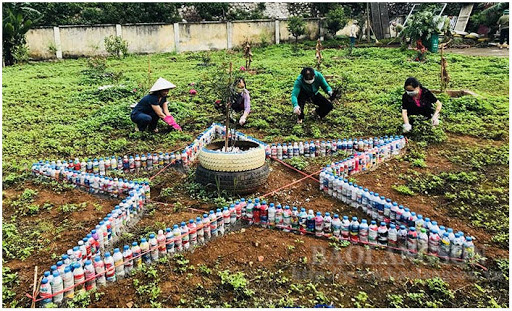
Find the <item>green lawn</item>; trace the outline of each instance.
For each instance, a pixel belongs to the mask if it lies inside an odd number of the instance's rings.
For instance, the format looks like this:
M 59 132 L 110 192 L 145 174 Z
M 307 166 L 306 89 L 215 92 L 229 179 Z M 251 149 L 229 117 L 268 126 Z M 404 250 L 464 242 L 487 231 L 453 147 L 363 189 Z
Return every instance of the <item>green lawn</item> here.
M 3 163 L 4 175 L 35 160 L 75 156 L 95 156 L 170 149 L 183 146 L 214 120 L 220 120 L 220 114 L 214 112 L 212 103 L 216 98 L 208 89 L 222 65 L 232 60 L 235 69 L 245 64 L 241 52 L 216 51 L 208 53 L 163 54 L 147 56 L 130 56 L 122 60 L 108 59 L 105 72 L 115 73 L 116 79 L 100 76 L 91 71 L 87 59 L 33 63 L 3 68 Z M 351 136 L 394 134 L 399 132 L 401 123 L 399 108 L 403 82 L 409 76 L 415 76 L 428 88 L 439 89 L 439 55 L 430 55 L 425 63 L 410 62 L 415 52 L 386 48 L 357 48 L 350 58 L 346 50 L 327 49 L 323 51 L 324 61 L 321 71 L 324 75 L 338 75 L 337 84 L 343 85 L 346 93 L 344 106 L 337 106 L 324 123 L 307 123 L 303 126 L 296 126 L 291 111 L 290 96 L 294 80 L 303 66 L 315 64 L 314 49 L 302 50 L 296 55 L 289 44 L 255 49 L 253 66 L 259 73 L 247 75 L 247 83 L 252 99 L 252 111 L 246 128 L 258 130 L 261 138 L 270 141 L 278 137 L 292 140 L 299 138 L 339 138 Z M 450 89 L 469 89 L 486 97 L 481 100 L 464 98 L 449 100 L 443 95 L 445 130 L 452 132 L 501 139 L 507 137 L 508 109 L 508 59 L 488 57 L 468 57 L 457 55 L 447 55 L 451 80 Z M 184 129 L 183 134 L 175 133 L 154 136 L 135 133 L 129 117 L 129 105 L 144 95 L 140 86 L 148 88 L 147 76 L 149 58 L 151 70 L 151 83 L 161 75 L 178 86 L 170 94 L 171 109 Z M 195 82 L 199 95 L 195 97 L 188 95 L 190 82 Z M 123 85 L 112 90 L 99 91 L 97 87 L 108 84 Z M 199 66 L 209 56 L 211 66 Z

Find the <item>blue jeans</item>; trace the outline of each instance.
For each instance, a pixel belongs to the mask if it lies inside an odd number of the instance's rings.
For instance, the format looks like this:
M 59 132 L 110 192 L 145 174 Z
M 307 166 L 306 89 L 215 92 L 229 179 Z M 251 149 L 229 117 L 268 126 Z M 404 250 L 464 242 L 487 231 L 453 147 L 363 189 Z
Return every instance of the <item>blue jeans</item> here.
M 140 112 L 132 112 L 131 116 L 131 120 L 135 123 L 136 123 L 140 131 L 144 131 L 149 125 L 149 130 L 151 131 L 155 129 L 156 129 L 159 118 L 155 113 L 155 115 L 151 115 Z
M 350 37 L 350 46 L 353 47 L 355 46 L 356 37 Z

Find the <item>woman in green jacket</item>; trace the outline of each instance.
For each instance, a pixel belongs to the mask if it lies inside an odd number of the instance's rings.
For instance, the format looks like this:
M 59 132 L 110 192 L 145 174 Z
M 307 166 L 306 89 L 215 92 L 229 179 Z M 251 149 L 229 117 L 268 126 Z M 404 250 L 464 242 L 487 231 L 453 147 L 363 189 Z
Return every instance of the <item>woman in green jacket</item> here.
M 322 119 L 333 109 L 332 103 L 322 95 L 319 92 L 321 87 L 329 96 L 333 96 L 333 91 L 326 81 L 322 74 L 309 67 L 307 67 L 302 70 L 300 75 L 296 79 L 292 93 L 291 99 L 293 107 L 293 112 L 298 115 L 298 119 L 297 123 L 302 123 L 304 118 L 304 108 L 306 101 L 312 101 L 312 103 L 318 106 L 315 111 L 316 116 Z

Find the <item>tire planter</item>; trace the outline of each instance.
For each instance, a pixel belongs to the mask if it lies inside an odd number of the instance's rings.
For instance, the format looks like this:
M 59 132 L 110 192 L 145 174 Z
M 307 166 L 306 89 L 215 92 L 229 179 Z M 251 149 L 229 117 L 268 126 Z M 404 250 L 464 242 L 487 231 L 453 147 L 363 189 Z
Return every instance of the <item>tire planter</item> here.
M 196 182 L 210 187 L 217 188 L 231 192 L 242 194 L 253 192 L 259 187 L 265 183 L 269 174 L 269 168 L 265 161 L 265 152 L 264 147 L 254 142 L 244 141 L 239 141 L 235 144 L 243 151 L 237 152 L 221 152 L 215 151 L 223 148 L 224 142 L 221 141 L 212 143 L 202 148 L 199 154 L 199 164 L 196 171 Z
M 217 188 L 217 185 L 222 190 L 227 190 L 227 191 L 241 194 L 245 194 L 253 192 L 265 183 L 269 175 L 269 168 L 266 163 L 262 166 L 252 170 L 240 172 L 223 172 L 213 171 L 205 168 L 201 165 L 198 165 L 196 172 L 196 182 L 209 187 Z
M 219 152 L 214 150 L 219 150 L 224 147 L 224 142 L 214 142 L 202 148 L 199 154 L 199 163 L 205 168 L 213 171 L 234 172 L 249 171 L 263 166 L 265 162 L 265 152 L 264 147 L 256 143 L 248 141 L 236 141 L 236 146 L 245 151 L 237 152 L 239 153 L 229 152 Z

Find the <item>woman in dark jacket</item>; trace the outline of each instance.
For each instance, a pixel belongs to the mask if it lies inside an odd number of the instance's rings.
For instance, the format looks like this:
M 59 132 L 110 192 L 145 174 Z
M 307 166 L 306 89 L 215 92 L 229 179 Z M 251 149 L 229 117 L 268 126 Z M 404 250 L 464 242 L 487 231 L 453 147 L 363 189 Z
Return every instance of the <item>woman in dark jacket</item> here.
M 136 131 L 144 131 L 148 128 L 149 131 L 157 132 L 157 123 L 159 119 L 161 119 L 176 130 L 181 131 L 181 127 L 176 122 L 173 117 L 169 112 L 168 107 L 167 96 L 170 89 L 176 86 L 163 78 L 159 78 L 150 90 L 149 94 L 142 98 L 139 102 L 133 109 L 131 115 L 131 119 L 136 125 Z
M 410 76 L 405 82 L 404 86 L 405 92 L 402 97 L 402 115 L 404 123 L 403 126 L 403 132 L 409 132 L 412 128 L 408 116 L 411 115 L 421 115 L 431 119 L 433 127 L 439 125 L 439 114 L 443 104 L 426 88 L 421 85 L 418 80 Z M 434 108 L 434 103 L 435 105 L 435 111 Z

